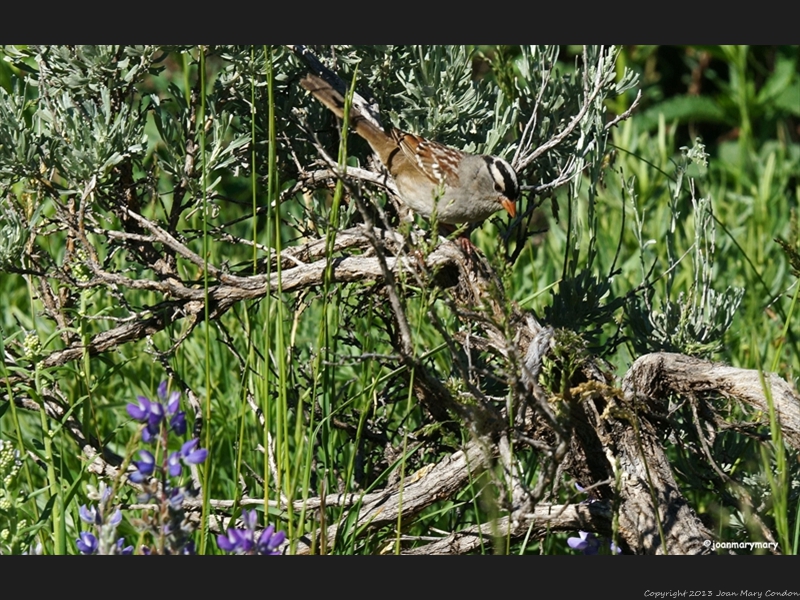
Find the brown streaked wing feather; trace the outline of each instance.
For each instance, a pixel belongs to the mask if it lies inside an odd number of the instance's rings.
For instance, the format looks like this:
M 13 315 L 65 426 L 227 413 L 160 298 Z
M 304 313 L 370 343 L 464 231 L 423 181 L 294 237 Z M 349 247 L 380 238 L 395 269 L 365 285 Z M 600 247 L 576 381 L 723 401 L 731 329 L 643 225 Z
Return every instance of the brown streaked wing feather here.
M 465 154 L 458 150 L 420 137 L 416 135 L 398 130 L 392 130 L 390 135 L 397 143 L 406 158 L 408 163 L 413 165 L 418 171 L 426 176 L 432 183 L 439 184 L 443 182 L 451 186 L 455 186 L 459 184 L 458 171 L 458 163 Z

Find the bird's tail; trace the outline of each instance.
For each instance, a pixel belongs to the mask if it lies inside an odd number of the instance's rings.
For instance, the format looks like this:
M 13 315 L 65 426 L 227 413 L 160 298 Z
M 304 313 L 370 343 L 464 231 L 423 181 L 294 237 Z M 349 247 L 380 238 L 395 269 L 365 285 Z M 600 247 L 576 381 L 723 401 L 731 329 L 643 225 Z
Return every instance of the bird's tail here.
M 335 114 L 340 119 L 344 119 L 344 98 L 340 92 L 319 76 L 309 73 L 300 83 L 302 87 L 308 91 Z M 350 125 L 355 129 L 356 133 L 365 139 L 380 156 L 381 154 L 380 148 L 385 147 L 385 142 L 388 136 L 385 131 L 366 118 L 357 107 L 351 105 L 349 113 Z

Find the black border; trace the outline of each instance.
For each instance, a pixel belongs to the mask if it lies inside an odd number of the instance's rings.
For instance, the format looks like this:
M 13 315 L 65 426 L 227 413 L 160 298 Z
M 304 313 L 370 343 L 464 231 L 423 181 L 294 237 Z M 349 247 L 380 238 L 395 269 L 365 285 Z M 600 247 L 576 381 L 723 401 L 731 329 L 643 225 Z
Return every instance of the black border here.
M 662 44 L 723 43 L 786 44 L 797 43 L 797 11 L 791 3 L 761 2 L 755 5 L 738 5 L 727 2 L 631 2 L 604 3 L 581 0 L 566 2 L 521 2 L 439 3 L 396 0 L 391 5 L 373 2 L 341 2 L 316 0 L 307 2 L 201 4 L 193 3 L 111 5 L 94 1 L 77 4 L 44 4 L 33 19 L 29 3 L 8 3 L 3 7 L 4 35 L 15 43 L 195 43 L 283 44 L 314 41 L 318 43 L 525 43 L 548 44 L 584 43 L 640 44 L 646 40 Z

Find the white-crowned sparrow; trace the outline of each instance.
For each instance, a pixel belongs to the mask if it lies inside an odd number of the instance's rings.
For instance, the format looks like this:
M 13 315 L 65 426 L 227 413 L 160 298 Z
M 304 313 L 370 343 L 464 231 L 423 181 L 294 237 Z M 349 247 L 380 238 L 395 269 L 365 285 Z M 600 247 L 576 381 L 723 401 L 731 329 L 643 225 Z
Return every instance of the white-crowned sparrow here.
M 357 109 L 351 108 L 349 115 L 351 124 L 358 135 L 366 140 L 392 175 L 403 202 L 420 215 L 429 218 L 436 208 L 438 222 L 451 224 L 481 222 L 495 212 L 504 209 L 513 217 L 516 213 L 515 202 L 520 191 L 515 171 L 507 162 L 495 156 L 467 154 L 457 149 L 408 133 L 393 129 L 387 133 L 362 115 Z M 309 74 L 300 84 L 339 117 L 343 118 L 344 97 L 321 77 Z

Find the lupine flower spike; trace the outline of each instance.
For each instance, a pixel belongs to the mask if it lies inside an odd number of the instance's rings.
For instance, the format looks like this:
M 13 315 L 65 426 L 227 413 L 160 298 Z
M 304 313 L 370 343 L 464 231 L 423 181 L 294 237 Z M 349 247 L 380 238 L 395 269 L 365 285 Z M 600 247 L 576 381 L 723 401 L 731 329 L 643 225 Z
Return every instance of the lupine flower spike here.
M 256 537 L 257 514 L 255 510 L 249 511 L 243 510 L 242 517 L 244 528 L 229 528 L 226 534 L 217 536 L 218 545 L 224 552 L 239 554 L 280 555 L 280 545 L 285 541 L 285 533 L 281 531 L 275 532 L 274 526 L 270 525 Z

